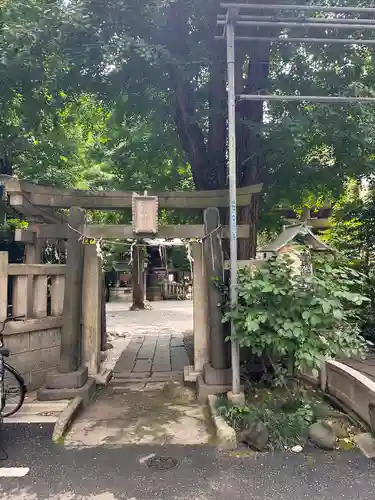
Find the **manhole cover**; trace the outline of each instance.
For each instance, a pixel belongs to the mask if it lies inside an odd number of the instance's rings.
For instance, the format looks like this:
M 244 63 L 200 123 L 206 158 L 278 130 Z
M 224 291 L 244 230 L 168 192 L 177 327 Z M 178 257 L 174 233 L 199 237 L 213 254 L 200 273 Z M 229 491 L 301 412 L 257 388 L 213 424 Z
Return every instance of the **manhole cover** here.
M 147 465 L 149 468 L 153 468 L 161 470 L 167 470 L 172 469 L 178 466 L 178 461 L 172 457 L 154 456 L 147 461 Z

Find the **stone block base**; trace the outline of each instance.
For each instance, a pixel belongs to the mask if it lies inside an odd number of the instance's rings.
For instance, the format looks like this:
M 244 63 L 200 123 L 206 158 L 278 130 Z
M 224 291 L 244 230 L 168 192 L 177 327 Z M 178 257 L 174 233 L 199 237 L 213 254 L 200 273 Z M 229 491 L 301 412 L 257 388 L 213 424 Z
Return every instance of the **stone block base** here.
M 231 384 L 221 384 L 223 385 L 218 384 L 212 385 L 205 383 L 202 375 L 199 375 L 197 379 L 197 398 L 199 403 L 204 404 L 206 403 L 209 395 L 214 395 L 219 394 L 226 393 L 231 390 Z
M 199 403 L 203 404 L 207 402 L 208 395 L 226 394 L 231 391 L 232 387 L 231 384 L 207 384 L 204 380 L 202 375 L 197 376 L 197 398 Z M 245 387 L 241 386 L 240 389 L 242 394 Z
M 245 396 L 244 392 L 241 392 L 237 394 L 233 394 L 232 390 L 227 393 L 227 399 L 234 405 L 239 406 L 243 406 L 245 403 Z
M 40 401 L 53 401 L 71 399 L 78 397 L 82 397 L 84 406 L 88 403 L 95 393 L 96 385 L 94 378 L 89 377 L 86 382 L 82 387 L 78 388 L 51 388 L 43 387 L 37 391 L 37 399 Z
M 225 369 L 216 369 L 212 367 L 208 362 L 203 368 L 203 375 L 205 383 L 209 385 L 230 385 L 232 381 L 232 372 L 231 368 Z
M 65 373 L 49 373 L 46 377 L 46 382 L 45 387 L 48 389 L 77 389 L 83 386 L 87 382 L 88 378 L 88 369 L 85 365 L 85 367 L 80 367 L 77 371 Z
M 369 459 L 374 459 L 375 457 L 375 441 L 371 434 L 369 433 L 362 433 L 355 436 L 354 439 L 357 445 L 365 456 Z
M 107 386 L 112 377 L 112 370 L 108 369 L 102 369 L 100 372 L 93 376 L 93 377 L 95 380 L 97 385 L 103 386 Z
M 198 376 L 202 373 L 200 372 L 195 371 L 194 366 L 190 365 L 184 367 L 184 381 L 187 382 L 191 382 L 196 383 Z

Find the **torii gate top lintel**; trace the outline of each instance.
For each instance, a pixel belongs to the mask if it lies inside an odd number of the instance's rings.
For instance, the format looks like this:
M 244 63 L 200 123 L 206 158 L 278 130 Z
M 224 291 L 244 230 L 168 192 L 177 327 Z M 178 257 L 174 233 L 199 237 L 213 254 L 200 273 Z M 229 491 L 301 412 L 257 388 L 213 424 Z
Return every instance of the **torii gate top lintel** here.
M 188 239 L 195 238 L 199 239 L 204 237 L 204 227 L 200 224 L 174 225 L 159 226 L 157 217 L 158 208 L 173 209 L 191 209 L 200 210 L 211 207 L 224 208 L 229 206 L 228 189 L 207 191 L 171 191 L 156 193 L 139 194 L 132 192 L 108 191 L 91 191 L 68 189 L 63 189 L 35 184 L 4 175 L 0 175 L 0 184 L 4 186 L 8 205 L 27 218 L 31 223 L 28 230 L 16 230 L 16 241 L 33 244 L 36 235 L 42 239 L 66 239 L 68 235 L 68 219 L 59 209 L 68 209 L 74 206 L 87 210 L 120 211 L 131 208 L 133 212 L 133 224 L 126 225 L 118 224 L 85 224 L 85 234 L 88 238 L 129 239 L 145 236 L 155 236 L 167 239 L 179 238 Z M 263 184 L 258 184 L 237 189 L 238 206 L 247 206 L 253 194 L 261 192 Z M 238 226 L 239 237 L 248 238 L 248 226 Z M 222 231 L 223 238 L 228 237 L 229 231 L 228 227 L 223 226 Z

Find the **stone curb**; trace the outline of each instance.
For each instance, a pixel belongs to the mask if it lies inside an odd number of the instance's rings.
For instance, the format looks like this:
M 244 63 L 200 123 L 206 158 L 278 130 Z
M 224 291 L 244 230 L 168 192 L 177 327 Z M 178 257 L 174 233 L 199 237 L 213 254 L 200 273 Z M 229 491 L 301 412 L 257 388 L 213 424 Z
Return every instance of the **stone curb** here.
M 105 368 L 93 377 L 95 379 L 97 386 L 102 386 L 106 387 L 109 383 L 113 376 L 113 373 L 111 369 Z
M 208 395 L 208 401 L 209 409 L 216 432 L 217 442 L 217 448 L 222 451 L 227 450 L 235 450 L 237 447 L 237 442 L 236 433 L 234 429 L 228 425 L 222 417 L 218 415 L 216 407 L 217 399 L 217 395 Z
M 55 424 L 53 433 L 52 437 L 52 441 L 56 443 L 62 439 L 80 410 L 83 406 L 83 397 L 75 397 L 60 414 Z

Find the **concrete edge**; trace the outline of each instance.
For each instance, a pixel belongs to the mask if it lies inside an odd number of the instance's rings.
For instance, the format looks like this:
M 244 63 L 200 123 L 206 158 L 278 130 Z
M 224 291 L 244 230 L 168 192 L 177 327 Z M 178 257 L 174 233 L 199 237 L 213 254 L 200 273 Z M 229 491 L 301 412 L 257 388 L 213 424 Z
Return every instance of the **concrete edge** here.
M 375 457 L 375 441 L 371 433 L 362 433 L 355 436 L 354 440 L 360 450 L 366 458 L 370 459 L 374 459 Z
M 367 406 L 362 415 L 354 406 L 353 399 L 349 394 L 344 397 L 344 391 L 341 395 L 336 391 L 333 385 L 329 381 L 329 377 L 330 371 L 335 372 L 358 384 L 370 395 L 375 399 L 375 382 L 365 375 L 342 362 L 331 359 L 322 360 L 319 371 L 319 375 L 316 379 L 311 375 L 304 372 L 299 372 L 299 378 L 313 386 L 319 387 L 320 389 L 332 403 L 343 410 L 354 424 L 358 424 L 362 427 L 367 429 L 371 426 Z
M 184 374 L 183 374 L 185 383 L 186 382 L 189 382 L 196 383 L 198 376 L 202 373 L 195 371 L 194 366 L 190 365 L 186 365 L 188 366 L 184 366 Z
M 69 404 L 66 407 L 60 414 L 55 424 L 52 437 L 52 441 L 56 443 L 62 439 L 80 410 L 83 406 L 83 397 L 79 396 L 71 400 Z
M 357 370 L 349 366 L 344 363 L 334 360 L 327 360 L 326 363 L 328 366 L 336 368 L 336 370 L 346 373 L 350 377 L 354 379 L 363 385 L 367 389 L 372 393 L 375 394 L 375 382 L 368 377 Z
M 93 377 L 95 380 L 97 385 L 106 387 L 111 379 L 112 379 L 113 373 L 112 369 L 105 368 L 104 369 L 94 376 Z
M 235 430 L 225 422 L 225 421 L 217 412 L 216 406 L 217 400 L 217 395 L 208 395 L 208 405 L 213 424 L 216 430 L 217 446 L 218 450 L 224 451 L 233 450 L 237 449 L 237 439 Z
M 308 383 L 315 386 L 319 386 L 321 390 L 325 392 L 327 387 L 327 374 L 326 363 L 328 360 L 324 358 L 320 358 L 320 366 L 317 370 L 318 374 L 316 376 L 311 372 L 313 371 L 305 368 L 299 371 L 299 377 Z
M 369 403 L 375 404 L 375 382 L 371 379 L 357 370 L 341 362 L 334 360 L 326 360 L 327 384 L 326 393 L 338 401 L 344 410 L 351 416 L 355 416 L 357 421 L 361 423 L 367 429 L 371 428 L 372 424 L 369 409 Z M 344 377 L 345 385 L 336 383 L 334 379 L 334 373 Z M 360 390 L 360 397 L 357 396 Z

